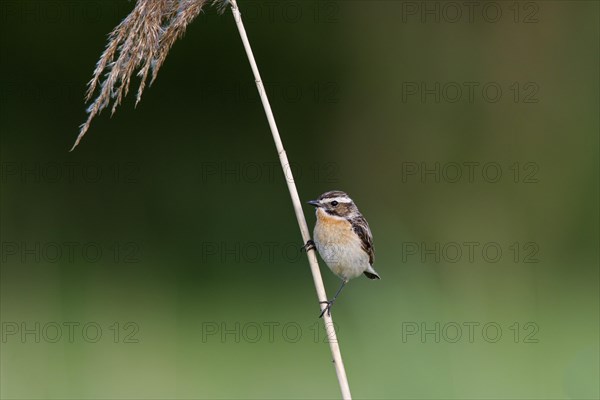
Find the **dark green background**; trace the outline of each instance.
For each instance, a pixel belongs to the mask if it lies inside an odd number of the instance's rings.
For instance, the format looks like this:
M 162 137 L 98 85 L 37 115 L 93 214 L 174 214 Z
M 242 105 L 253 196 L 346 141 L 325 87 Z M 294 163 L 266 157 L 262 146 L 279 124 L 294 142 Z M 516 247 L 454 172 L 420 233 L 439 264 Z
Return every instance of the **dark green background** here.
M 380 281 L 353 280 L 333 310 L 351 389 L 356 398 L 598 398 L 598 211 L 599 5 L 594 1 L 478 2 L 471 22 L 464 5 L 458 22 L 443 2 L 359 1 L 333 2 L 295 1 L 239 2 L 303 202 L 333 188 L 348 191 L 368 219 L 374 235 Z M 339 391 L 320 320 L 312 278 L 305 256 L 296 250 L 302 243 L 267 123 L 231 13 L 220 16 L 210 9 L 191 24 L 184 39 L 175 44 L 154 85 L 134 110 L 131 94 L 111 120 L 106 112 L 96 119 L 77 151 L 67 153 L 85 116 L 82 96 L 108 34 L 134 5 L 124 1 L 1 1 L 0 27 L 1 141 L 1 314 L 2 326 L 0 394 L 4 398 L 336 398 Z M 407 95 L 406 87 L 434 88 L 440 83 L 440 99 Z M 502 88 L 502 97 L 492 103 L 480 93 L 485 84 Z M 501 167 L 502 174 L 495 183 L 481 175 L 483 164 Z M 406 175 L 407 167 L 434 168 L 438 162 L 440 175 Z M 450 90 L 475 81 L 473 101 Z M 326 288 L 331 296 L 339 281 L 322 265 Z M 441 17 L 406 13 L 413 7 L 439 10 Z M 497 262 L 481 248 L 490 243 L 503 251 Z M 94 328 L 82 334 L 83 325 L 102 327 L 102 335 L 93 344 Z M 493 17 L 496 7 L 503 13 L 497 22 L 484 20 L 483 8 Z M 473 260 L 469 259 L 464 242 L 477 242 Z M 410 327 L 426 328 L 436 333 L 407 335 Z M 464 163 L 479 163 L 471 182 Z M 71 341 L 64 323 L 79 324 Z M 471 341 L 465 323 L 478 324 Z M 453 183 L 457 163 L 462 168 L 463 178 Z M 305 211 L 311 228 L 315 217 L 307 205 Z M 64 327 L 55 344 L 55 326 Z M 21 329 L 37 330 L 41 340 Z

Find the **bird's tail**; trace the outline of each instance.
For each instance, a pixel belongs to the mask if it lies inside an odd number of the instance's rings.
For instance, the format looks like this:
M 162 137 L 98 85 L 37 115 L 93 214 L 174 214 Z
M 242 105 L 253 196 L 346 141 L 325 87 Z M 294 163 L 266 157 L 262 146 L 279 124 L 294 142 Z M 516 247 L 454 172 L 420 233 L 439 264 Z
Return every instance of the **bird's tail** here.
M 371 267 L 369 269 L 364 272 L 364 275 L 370 279 L 381 279 L 378 273 Z

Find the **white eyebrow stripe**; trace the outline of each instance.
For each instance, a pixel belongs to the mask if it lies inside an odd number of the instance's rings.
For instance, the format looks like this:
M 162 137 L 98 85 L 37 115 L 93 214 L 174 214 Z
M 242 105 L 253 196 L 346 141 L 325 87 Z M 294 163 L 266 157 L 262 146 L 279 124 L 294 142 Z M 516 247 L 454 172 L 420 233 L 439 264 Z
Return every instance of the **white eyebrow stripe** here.
M 352 199 L 351 199 L 347 197 L 334 197 L 336 198 L 332 198 L 324 199 L 323 202 L 327 202 L 330 203 L 334 201 L 336 201 L 339 203 L 352 203 Z

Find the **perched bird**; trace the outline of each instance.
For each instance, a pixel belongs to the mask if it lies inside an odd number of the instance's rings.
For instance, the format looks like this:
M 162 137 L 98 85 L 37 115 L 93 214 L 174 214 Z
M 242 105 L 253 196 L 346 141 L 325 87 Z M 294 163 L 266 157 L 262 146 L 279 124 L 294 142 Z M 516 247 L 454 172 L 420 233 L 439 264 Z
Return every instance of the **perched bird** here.
M 379 274 L 373 269 L 374 257 L 373 239 L 368 223 L 352 200 L 346 193 L 339 191 L 330 191 L 323 194 L 316 200 L 312 200 L 307 203 L 316 207 L 316 214 L 317 220 L 313 235 L 314 241 L 309 241 L 305 247 L 307 251 L 315 246 L 321 256 L 332 272 L 342 279 L 342 284 L 332 299 L 320 304 L 328 304 L 321 313 L 321 318 L 327 310 L 329 316 L 333 304 L 343 288 L 348 281 L 363 274 L 370 279 L 380 279 Z

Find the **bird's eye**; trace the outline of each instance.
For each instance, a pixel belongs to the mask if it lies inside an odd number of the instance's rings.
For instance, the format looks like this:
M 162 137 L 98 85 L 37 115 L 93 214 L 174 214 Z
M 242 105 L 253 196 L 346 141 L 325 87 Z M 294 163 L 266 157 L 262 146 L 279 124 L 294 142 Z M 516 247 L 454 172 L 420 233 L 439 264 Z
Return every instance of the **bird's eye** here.
M 337 201 L 333 201 L 332 203 L 331 201 L 331 205 L 334 207 L 338 205 L 338 202 Z

